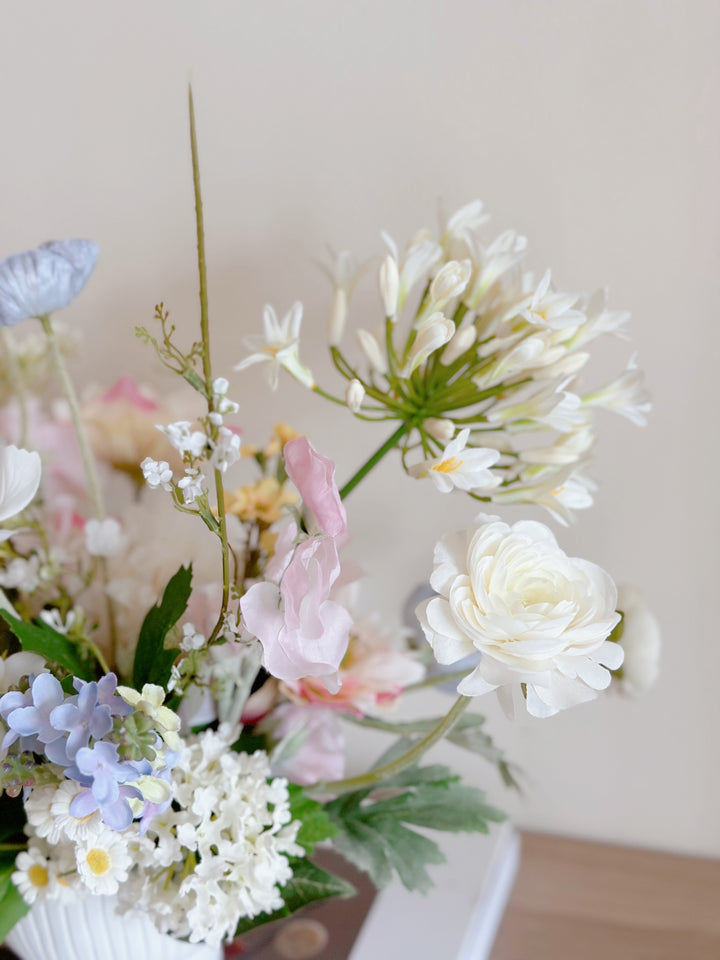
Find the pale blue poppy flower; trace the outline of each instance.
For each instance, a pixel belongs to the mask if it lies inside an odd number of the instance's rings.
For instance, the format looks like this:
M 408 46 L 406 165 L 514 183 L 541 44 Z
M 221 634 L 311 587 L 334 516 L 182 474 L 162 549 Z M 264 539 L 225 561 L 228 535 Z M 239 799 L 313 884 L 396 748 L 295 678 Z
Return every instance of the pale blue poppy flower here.
M 83 289 L 97 261 L 98 247 L 93 241 L 79 239 L 64 241 L 51 241 L 32 250 L 13 255 L 0 262 L 0 326 L 13 326 L 28 318 L 45 316 L 69 305 Z

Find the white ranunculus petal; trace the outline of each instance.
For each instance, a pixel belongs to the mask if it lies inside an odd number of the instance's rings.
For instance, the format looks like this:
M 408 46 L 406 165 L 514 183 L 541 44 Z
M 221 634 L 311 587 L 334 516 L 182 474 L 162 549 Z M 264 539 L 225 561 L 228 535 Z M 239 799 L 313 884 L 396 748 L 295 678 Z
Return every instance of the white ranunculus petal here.
M 10 256 L 0 263 L 0 326 L 13 326 L 25 319 L 47 315 L 68 306 L 83 289 L 97 261 L 98 246 L 90 240 L 51 241 L 31 250 Z
M 34 497 L 38 489 L 42 470 L 39 453 L 10 445 L 0 450 L 0 522 L 9 519 L 24 510 Z

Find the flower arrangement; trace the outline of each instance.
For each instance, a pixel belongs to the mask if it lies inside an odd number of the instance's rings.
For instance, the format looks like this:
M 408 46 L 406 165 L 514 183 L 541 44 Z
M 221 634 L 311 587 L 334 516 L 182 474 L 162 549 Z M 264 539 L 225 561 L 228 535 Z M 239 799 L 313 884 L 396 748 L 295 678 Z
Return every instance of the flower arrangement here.
M 390 237 L 378 265 L 379 329 L 358 329 L 356 356 L 343 347 L 352 291 L 362 272 L 345 252 L 332 264 L 331 355 L 346 388 L 338 396 L 319 386 L 299 354 L 302 307 L 297 302 L 282 320 L 267 306 L 262 337 L 247 337 L 236 371 L 264 363 L 273 390 L 284 370 L 319 396 L 346 406 L 349 416 L 393 425 L 393 432 L 340 489 L 333 463 L 287 425 L 278 425 L 266 447 L 251 447 L 244 437 L 252 427 L 211 363 L 199 166 L 191 101 L 191 138 L 197 214 L 201 337 L 187 349 L 181 346 L 164 304 L 156 307 L 156 327 L 136 332 L 185 384 L 187 397 L 161 400 L 126 376 L 105 392 L 79 399 L 64 363 L 71 339 L 51 316 L 72 304 L 92 274 L 98 248 L 84 239 L 50 243 L 0 262 L 3 448 L 0 452 L 0 738 L 0 936 L 38 900 L 117 894 L 120 910 L 140 909 L 166 934 L 216 944 L 319 899 L 351 893 L 348 884 L 312 863 L 314 845 L 327 840 L 383 887 L 395 874 L 409 889 L 428 889 L 427 867 L 443 858 L 437 845 L 414 827 L 481 832 L 503 816 L 442 765 L 421 766 L 422 755 L 443 736 L 486 757 L 512 785 L 512 769 L 467 705 L 491 691 L 540 718 L 592 698 L 623 676 L 622 616 L 613 579 L 594 563 L 565 555 L 549 528 L 536 520 L 509 523 L 485 512 L 436 544 L 429 594 L 416 611 L 426 644 L 389 634 L 354 613 L 342 553 L 349 536 L 344 500 L 383 457 L 397 449 L 405 472 L 428 486 L 428 498 L 457 491 L 486 505 L 536 504 L 563 523 L 592 502 L 593 484 L 585 471 L 593 441 L 593 415 L 602 406 L 641 424 L 650 405 L 633 357 L 618 379 L 584 394 L 577 386 L 595 338 L 622 334 L 629 315 L 607 309 L 604 298 L 558 292 L 548 272 L 538 282 L 522 268 L 526 241 L 509 231 L 487 245 L 481 204 L 471 202 L 446 220 L 438 240 L 423 231 L 401 252 Z M 394 733 L 393 745 L 369 772 L 344 778 L 343 721 Z M 458 698 L 444 717 L 394 722 L 391 711 L 411 691 L 443 681 L 455 685 Z M 647 680 L 654 657 L 635 630 L 633 638 Z M 42 390 L 54 369 L 64 400 L 49 404 Z M 104 507 L 108 484 L 119 507 L 111 517 Z

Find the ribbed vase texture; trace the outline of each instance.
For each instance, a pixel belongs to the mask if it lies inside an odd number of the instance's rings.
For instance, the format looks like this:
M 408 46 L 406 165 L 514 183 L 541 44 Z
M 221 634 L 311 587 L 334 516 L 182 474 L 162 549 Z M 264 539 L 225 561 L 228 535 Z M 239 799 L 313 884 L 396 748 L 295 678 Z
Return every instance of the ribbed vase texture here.
M 148 918 L 139 912 L 121 915 L 115 912 L 116 898 L 107 896 L 89 896 L 74 903 L 65 904 L 52 900 L 34 905 L 28 914 L 12 929 L 4 942 L 23 960 L 162 960 L 221 960 L 222 947 L 211 947 L 205 944 L 190 944 L 159 933 Z

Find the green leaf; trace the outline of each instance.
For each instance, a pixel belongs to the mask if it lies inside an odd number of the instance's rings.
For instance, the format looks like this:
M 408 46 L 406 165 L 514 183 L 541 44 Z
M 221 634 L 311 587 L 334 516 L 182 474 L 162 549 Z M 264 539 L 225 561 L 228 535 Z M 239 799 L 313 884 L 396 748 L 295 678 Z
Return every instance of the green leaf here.
M 29 910 L 29 906 L 24 900 L 10 878 L 15 867 L 13 854 L 12 860 L 7 860 L 4 856 L 0 868 L 0 942 L 1 944 L 12 928 Z
M 483 792 L 460 783 L 460 778 L 443 765 L 436 764 L 425 767 L 411 766 L 382 782 L 383 795 L 375 801 L 367 789 L 341 795 L 326 805 L 326 811 L 339 830 L 332 843 L 344 856 L 369 875 L 378 887 L 387 886 L 395 872 L 409 890 L 427 891 L 432 884 L 426 866 L 443 862 L 442 854 L 436 843 L 404 825 L 454 832 L 488 832 L 490 822 L 504 819 L 503 813 L 485 804 Z
M 135 654 L 133 669 L 133 685 L 140 691 L 145 683 L 153 683 L 166 687 L 170 674 L 172 665 L 177 656 L 178 650 L 166 650 L 164 646 L 166 636 L 175 625 L 185 611 L 191 592 L 192 566 L 181 567 L 168 583 L 159 604 L 151 608 L 143 621 Z
M 0 617 L 7 622 L 12 632 L 19 641 L 23 650 L 38 653 L 49 661 L 56 663 L 73 675 L 87 681 L 95 680 L 98 674 L 91 661 L 85 658 L 80 647 L 42 621 L 31 623 L 15 618 L 5 610 L 0 610 Z
M 290 864 L 293 870 L 293 878 L 280 890 L 285 906 L 272 913 L 263 913 L 255 917 L 241 920 L 236 931 L 236 937 L 256 927 L 290 915 L 307 904 L 334 897 L 352 897 L 356 892 L 353 886 L 341 878 L 325 871 L 305 859 L 290 858 Z
M 306 851 L 311 856 L 316 844 L 332 838 L 338 834 L 338 828 L 330 819 L 323 805 L 307 796 L 300 785 L 290 784 L 288 788 L 290 799 L 290 807 L 293 819 L 300 821 L 301 825 L 296 840 Z

